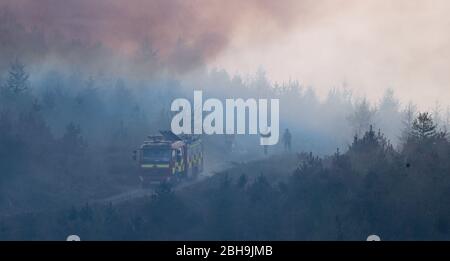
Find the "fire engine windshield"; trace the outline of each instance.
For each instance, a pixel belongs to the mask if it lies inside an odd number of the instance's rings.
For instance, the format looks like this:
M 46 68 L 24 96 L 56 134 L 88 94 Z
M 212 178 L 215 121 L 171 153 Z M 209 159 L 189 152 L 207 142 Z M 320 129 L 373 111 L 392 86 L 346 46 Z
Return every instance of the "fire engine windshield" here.
M 169 148 L 165 147 L 151 147 L 149 148 L 144 148 L 142 152 L 142 156 L 144 161 L 152 161 L 165 162 L 169 162 L 170 160 L 171 155 L 171 151 Z

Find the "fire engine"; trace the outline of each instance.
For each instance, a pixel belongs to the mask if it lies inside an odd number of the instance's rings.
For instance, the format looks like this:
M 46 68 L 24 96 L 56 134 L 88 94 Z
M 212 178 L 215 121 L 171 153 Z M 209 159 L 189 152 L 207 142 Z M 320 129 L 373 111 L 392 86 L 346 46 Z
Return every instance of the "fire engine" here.
M 144 141 L 140 148 L 134 151 L 133 159 L 137 161 L 139 170 L 139 178 L 144 186 L 154 184 L 165 182 L 175 183 L 184 179 L 195 179 L 203 170 L 203 146 L 200 137 L 195 135 L 176 135 L 170 131 L 160 131 L 160 135 L 148 136 L 148 140 Z

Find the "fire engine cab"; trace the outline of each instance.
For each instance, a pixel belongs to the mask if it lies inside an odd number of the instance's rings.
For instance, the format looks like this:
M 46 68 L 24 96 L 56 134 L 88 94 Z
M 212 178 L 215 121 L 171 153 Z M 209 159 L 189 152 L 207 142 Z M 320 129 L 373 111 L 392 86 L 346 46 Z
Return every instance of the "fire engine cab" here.
M 170 131 L 160 131 L 161 135 L 151 136 L 141 145 L 139 149 L 134 151 L 133 159 L 137 161 L 139 169 L 139 177 L 143 185 L 157 184 L 163 182 L 177 182 L 184 179 L 195 179 L 203 170 L 203 151 L 202 142 L 199 136 L 191 135 L 176 135 Z

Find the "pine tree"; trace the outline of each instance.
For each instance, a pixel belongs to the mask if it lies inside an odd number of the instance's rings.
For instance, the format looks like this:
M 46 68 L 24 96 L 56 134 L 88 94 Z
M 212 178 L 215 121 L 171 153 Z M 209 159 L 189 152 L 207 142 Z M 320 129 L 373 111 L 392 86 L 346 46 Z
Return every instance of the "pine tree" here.
M 29 75 L 25 70 L 25 66 L 17 60 L 15 62 L 11 64 L 11 67 L 8 73 L 8 78 L 6 84 L 6 88 L 10 91 L 15 94 L 19 94 L 24 92 L 28 90 L 28 85 L 29 87 L 28 81 Z
M 360 135 L 364 133 L 374 121 L 374 117 L 376 112 L 376 110 L 372 108 L 371 107 L 369 103 L 366 99 L 363 99 L 363 100 L 355 105 L 354 111 L 348 118 L 348 119 L 354 130 L 357 135 Z
M 431 116 L 428 112 L 423 112 L 425 113 L 419 113 L 418 117 L 414 120 L 412 127 L 412 131 L 411 136 L 422 140 L 430 138 L 436 137 L 436 125 L 433 121 L 432 117 Z

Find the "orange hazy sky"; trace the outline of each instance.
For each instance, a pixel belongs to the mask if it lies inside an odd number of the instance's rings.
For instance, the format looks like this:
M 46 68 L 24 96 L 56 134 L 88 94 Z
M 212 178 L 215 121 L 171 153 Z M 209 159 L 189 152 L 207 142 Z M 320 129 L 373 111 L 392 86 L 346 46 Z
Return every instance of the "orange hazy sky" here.
M 50 31 L 57 31 L 68 37 L 91 41 L 99 41 L 122 53 L 133 53 L 144 39 L 149 40 L 162 59 L 185 71 L 202 64 L 225 69 L 232 74 L 252 74 L 260 68 L 264 68 L 270 80 L 280 82 L 296 79 L 306 86 L 314 86 L 322 98 L 330 88 L 345 85 L 357 95 L 366 95 L 373 100 L 379 99 L 386 88 L 392 88 L 403 103 L 412 101 L 425 108 L 430 108 L 438 101 L 445 107 L 449 105 L 450 95 L 450 1 L 446 0 L 251 0 L 244 1 L 232 0 L 225 1 L 211 0 L 45 0 L 0 0 L 0 6 L 7 6 L 26 24 Z M 180 41 L 184 43 L 180 49 Z

